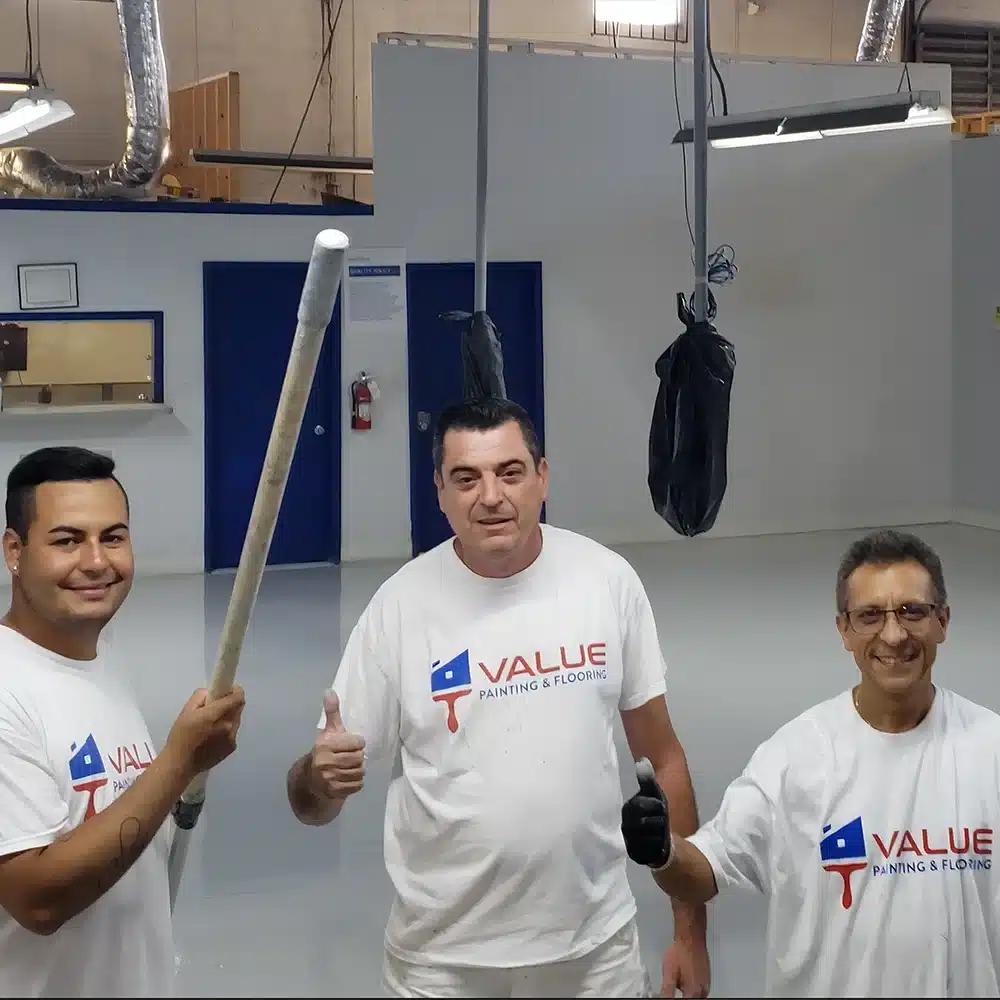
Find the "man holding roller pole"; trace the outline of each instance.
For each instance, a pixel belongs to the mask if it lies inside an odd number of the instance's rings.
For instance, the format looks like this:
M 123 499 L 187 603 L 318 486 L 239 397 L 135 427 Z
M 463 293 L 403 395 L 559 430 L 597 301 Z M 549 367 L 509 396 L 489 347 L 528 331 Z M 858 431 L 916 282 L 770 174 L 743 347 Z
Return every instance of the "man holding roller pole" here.
M 640 790 L 622 808 L 622 828 L 630 858 L 653 869 L 656 881 L 673 899 L 704 903 L 729 887 L 744 887 L 768 894 L 765 995 L 779 997 L 1000 997 L 1000 878 L 994 856 L 1000 819 L 1000 716 L 932 681 L 932 670 L 951 617 L 940 558 L 923 540 L 903 531 L 876 531 L 857 540 L 843 556 L 836 581 L 836 622 L 843 644 L 860 670 L 859 684 L 795 717 L 757 748 L 742 774 L 727 788 L 717 815 L 692 837 L 674 828 L 672 796 L 645 761 L 639 764 Z
M 365 756 L 397 760 L 387 802 L 384 858 L 397 893 L 386 930 L 383 986 L 388 995 L 471 997 L 631 997 L 652 995 L 639 944 L 620 826 L 622 795 L 614 739 L 614 719 L 620 715 L 632 754 L 649 758 L 671 796 L 678 828 L 693 833 L 698 820 L 687 762 L 667 711 L 665 668 L 652 611 L 638 575 L 623 558 L 589 539 L 539 522 L 548 484 L 548 467 L 527 413 L 512 402 L 488 399 L 454 406 L 441 416 L 433 448 L 439 502 L 456 537 L 409 562 L 381 586 L 353 630 L 322 713 L 313 746 L 288 772 L 288 798 L 303 824 L 328 824 L 363 786 Z M 674 906 L 675 937 L 664 961 L 665 992 L 706 997 L 709 981 L 704 908 L 679 902 Z
M 127 498 L 108 457 L 75 447 L 44 448 L 22 458 L 8 476 L 3 550 L 12 581 L 11 607 L 0 623 L 0 997 L 160 997 L 172 995 L 175 975 L 167 867 L 171 809 L 193 777 L 216 766 L 233 752 L 243 706 L 242 689 L 206 704 L 206 690 L 195 691 L 175 722 L 158 756 L 138 707 L 104 662 L 99 637 L 129 594 L 134 572 Z

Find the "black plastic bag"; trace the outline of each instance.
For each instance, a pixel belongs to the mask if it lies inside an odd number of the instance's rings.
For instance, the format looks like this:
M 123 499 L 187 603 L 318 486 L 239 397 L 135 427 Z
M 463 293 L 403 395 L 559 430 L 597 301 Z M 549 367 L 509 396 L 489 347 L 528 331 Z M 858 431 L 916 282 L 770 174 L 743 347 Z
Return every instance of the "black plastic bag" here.
M 463 394 L 466 401 L 487 398 L 507 399 L 503 360 L 499 331 L 486 312 L 452 311 L 442 314 L 443 319 L 464 323 L 461 346 L 463 365 Z
M 679 534 L 692 537 L 712 529 L 727 489 L 727 463 L 730 397 L 735 365 L 734 346 L 716 331 L 710 322 L 696 323 L 683 294 L 678 294 L 678 316 L 686 328 L 656 361 L 655 369 L 660 380 L 650 432 L 648 484 L 655 511 Z

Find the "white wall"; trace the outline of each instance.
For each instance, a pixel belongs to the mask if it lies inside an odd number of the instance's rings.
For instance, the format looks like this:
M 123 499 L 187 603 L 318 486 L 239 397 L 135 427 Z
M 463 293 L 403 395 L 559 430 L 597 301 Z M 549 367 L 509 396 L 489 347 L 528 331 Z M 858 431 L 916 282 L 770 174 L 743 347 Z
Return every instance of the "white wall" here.
M 1000 397 L 997 386 L 1000 363 L 1000 320 L 1000 206 L 995 197 L 996 179 L 1000 174 L 1000 138 L 976 138 L 954 143 L 954 397 L 953 457 L 956 518 L 967 523 L 1000 529 L 1000 453 L 997 430 L 1000 425 Z
M 0 243 L 0 311 L 18 310 L 16 263 L 61 259 L 78 262 L 80 303 L 83 310 L 163 310 L 165 317 L 164 344 L 165 394 L 174 414 L 62 416 L 47 414 L 0 419 L 0 467 L 3 477 L 20 455 L 44 444 L 72 442 L 113 452 L 131 498 L 138 568 L 146 572 L 188 572 L 202 569 L 204 520 L 203 421 L 202 260 L 237 259 L 308 259 L 315 233 L 332 222 L 319 217 L 202 216 L 71 211 L 66 212 L 0 211 L 3 227 Z M 370 218 L 331 221 L 357 239 L 363 239 Z M 365 526 L 344 525 L 351 535 L 366 540 Z
M 735 245 L 741 270 L 734 286 L 719 290 L 720 328 L 736 345 L 738 364 L 732 411 L 730 489 L 717 534 L 939 520 L 950 515 L 951 163 L 947 131 L 712 153 L 710 241 Z M 657 385 L 652 365 L 679 331 L 673 295 L 692 286 L 678 151 L 668 145 L 674 127 L 671 64 L 582 57 L 492 54 L 490 253 L 494 259 L 542 259 L 544 276 L 547 442 L 554 468 L 551 519 L 613 543 L 676 538 L 651 509 L 645 482 L 648 423 Z M 0 245 L 0 310 L 16 310 L 15 264 L 26 261 L 78 260 L 83 309 L 164 309 L 166 392 L 175 414 L 128 426 L 121 417 L 58 425 L 39 420 L 26 437 L 23 419 L 0 431 L 0 469 L 42 441 L 74 439 L 114 451 L 135 500 L 139 556 L 146 571 L 197 570 L 203 559 L 201 264 L 203 259 L 305 259 L 322 218 L 8 211 Z M 474 248 L 475 55 L 472 51 L 376 47 L 375 144 L 379 168 L 376 217 L 335 220 L 359 246 L 405 246 L 411 260 L 470 259 Z M 405 343 L 344 342 L 343 378 L 362 368 L 376 373 L 382 390 L 376 431 L 344 439 L 344 559 L 403 556 L 409 551 L 407 410 Z M 725 68 L 733 110 L 896 90 L 898 69 L 749 63 Z M 947 88 L 947 71 L 924 66 L 913 70 L 914 85 Z M 681 107 L 691 108 L 682 69 Z
M 710 243 L 732 243 L 741 269 L 736 284 L 719 290 L 719 329 L 736 343 L 737 360 L 731 432 L 730 489 L 716 532 L 744 533 L 941 519 L 950 511 L 950 132 L 940 129 L 711 153 Z M 673 296 L 692 289 L 690 253 L 684 219 L 680 153 L 669 145 L 675 126 L 670 63 L 495 52 L 491 57 L 491 176 L 488 247 L 492 258 L 542 259 L 544 284 L 547 444 L 554 465 L 551 518 L 616 544 L 672 537 L 651 507 L 645 483 L 649 418 L 656 391 L 655 360 L 679 332 Z M 388 218 L 415 257 L 470 258 L 474 249 L 475 55 L 470 51 L 379 46 L 375 54 L 376 218 Z M 726 67 L 731 112 L 890 91 L 898 87 L 899 68 L 747 63 Z M 949 70 L 925 66 L 911 70 L 914 85 L 949 90 Z M 689 113 L 689 71 L 680 72 L 682 109 Z M 405 492 L 401 475 L 396 483 L 403 512 Z

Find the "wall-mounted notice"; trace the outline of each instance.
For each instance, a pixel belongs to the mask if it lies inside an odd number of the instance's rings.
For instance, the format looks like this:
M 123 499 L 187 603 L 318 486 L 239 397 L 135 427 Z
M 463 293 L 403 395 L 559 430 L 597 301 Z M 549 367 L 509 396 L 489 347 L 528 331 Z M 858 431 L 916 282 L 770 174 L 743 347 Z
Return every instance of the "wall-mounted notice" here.
M 346 304 L 348 326 L 360 332 L 396 332 L 405 340 L 407 325 L 406 296 L 406 251 L 398 248 L 351 249 L 347 261 Z

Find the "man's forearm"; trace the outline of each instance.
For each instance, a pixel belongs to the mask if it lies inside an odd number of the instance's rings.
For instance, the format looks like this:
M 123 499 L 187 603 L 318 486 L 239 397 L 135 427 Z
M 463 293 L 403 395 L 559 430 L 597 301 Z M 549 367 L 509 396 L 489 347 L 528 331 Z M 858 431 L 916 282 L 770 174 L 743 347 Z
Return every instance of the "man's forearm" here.
M 684 917 L 690 913 L 700 914 L 701 924 L 701 933 L 705 933 L 705 903 L 717 894 L 717 886 L 713 870 L 706 857 L 692 843 L 677 835 L 673 840 L 673 856 L 667 868 L 654 872 L 654 878 L 661 889 L 671 897 L 674 906 L 675 922 L 680 912 Z
M 671 755 L 669 761 L 656 774 L 657 781 L 669 804 L 671 830 L 679 840 L 696 832 L 699 825 L 698 815 L 693 786 L 685 754 L 679 746 Z M 704 939 L 707 933 L 707 915 L 704 903 L 711 896 L 701 897 L 699 893 L 670 892 L 657 876 L 657 882 L 671 895 L 675 929 L 675 933 Z M 681 889 L 688 887 L 682 882 Z
M 45 848 L 10 861 L 31 866 L 31 874 L 18 909 L 20 918 L 35 932 L 43 934 L 53 933 L 69 920 L 88 908 L 112 888 L 140 857 L 169 815 L 191 778 L 166 748 L 115 802 Z
M 343 807 L 344 799 L 331 799 L 318 793 L 314 786 L 311 770 L 312 754 L 307 753 L 293 764 L 288 773 L 287 780 L 287 790 L 288 800 L 294 814 L 299 821 L 306 825 L 319 826 L 328 824 L 338 816 Z

